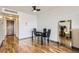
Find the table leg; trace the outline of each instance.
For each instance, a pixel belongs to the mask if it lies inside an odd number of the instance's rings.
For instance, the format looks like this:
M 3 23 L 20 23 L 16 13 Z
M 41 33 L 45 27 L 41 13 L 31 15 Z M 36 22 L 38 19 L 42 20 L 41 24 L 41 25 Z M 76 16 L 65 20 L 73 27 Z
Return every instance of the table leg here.
M 41 45 L 43 45 L 43 37 L 41 37 Z

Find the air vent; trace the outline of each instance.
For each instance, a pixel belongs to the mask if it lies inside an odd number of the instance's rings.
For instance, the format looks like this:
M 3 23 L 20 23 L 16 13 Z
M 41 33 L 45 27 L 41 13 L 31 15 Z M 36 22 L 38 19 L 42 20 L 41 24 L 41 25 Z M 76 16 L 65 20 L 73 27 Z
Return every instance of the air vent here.
M 3 13 L 14 14 L 16 15 L 18 13 L 14 10 L 3 8 L 2 8 L 2 11 Z

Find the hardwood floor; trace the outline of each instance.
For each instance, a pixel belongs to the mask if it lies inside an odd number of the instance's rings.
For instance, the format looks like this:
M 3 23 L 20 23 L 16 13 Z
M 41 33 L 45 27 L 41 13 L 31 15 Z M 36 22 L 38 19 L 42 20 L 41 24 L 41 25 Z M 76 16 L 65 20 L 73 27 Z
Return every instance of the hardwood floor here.
M 7 36 L 3 42 L 2 43 L 0 50 L 0 52 L 7 53 L 12 52 L 10 53 L 14 52 L 18 52 L 19 45 L 19 41 L 15 38 L 17 37 L 11 36 Z
M 0 51 L 2 53 L 71 53 L 77 51 L 69 48 L 67 48 L 63 46 L 58 46 L 56 43 L 50 42 L 49 47 L 45 42 L 44 45 L 41 45 L 39 41 L 39 45 L 37 41 L 38 40 L 34 40 L 34 41 L 32 44 L 31 38 L 27 39 L 19 40 L 15 38 L 17 37 L 11 36 L 7 36 L 3 42 L 1 46 Z

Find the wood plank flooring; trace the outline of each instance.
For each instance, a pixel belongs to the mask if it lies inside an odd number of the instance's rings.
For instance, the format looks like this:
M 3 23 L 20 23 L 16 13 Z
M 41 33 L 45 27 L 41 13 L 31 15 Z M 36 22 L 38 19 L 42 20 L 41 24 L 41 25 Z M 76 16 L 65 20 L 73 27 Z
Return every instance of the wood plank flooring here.
M 17 37 L 13 36 L 7 36 L 3 42 L 1 46 L 0 51 L 2 53 L 71 53 L 75 52 L 75 50 L 68 48 L 67 48 L 63 46 L 58 46 L 56 43 L 50 42 L 49 47 L 45 42 L 44 45 L 41 45 L 40 42 L 38 44 L 37 40 L 33 40 L 35 41 L 32 43 L 31 38 L 27 39 L 19 40 L 15 38 Z

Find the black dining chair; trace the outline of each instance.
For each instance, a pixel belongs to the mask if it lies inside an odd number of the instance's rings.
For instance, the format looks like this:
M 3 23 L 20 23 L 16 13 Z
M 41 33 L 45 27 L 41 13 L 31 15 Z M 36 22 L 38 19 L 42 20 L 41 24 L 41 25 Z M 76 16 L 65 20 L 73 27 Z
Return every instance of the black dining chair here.
M 45 37 L 46 37 L 46 35 L 47 29 L 45 27 L 43 30 L 42 36 Z
M 43 44 L 43 40 L 47 41 L 47 42 L 49 46 L 49 40 L 51 32 L 50 28 L 49 30 L 48 28 L 48 32 L 45 28 L 42 34 L 41 43 L 42 46 Z
M 47 29 L 45 28 L 44 27 L 43 32 L 41 38 L 41 45 L 43 45 L 43 38 L 45 40 L 46 39 L 46 35 Z
M 35 27 L 33 30 L 33 32 L 36 40 L 36 36 L 38 39 L 38 44 L 39 42 L 39 36 L 40 38 L 42 33 L 37 31 Z
M 47 33 L 47 29 L 45 28 L 44 27 L 43 32 L 41 38 L 41 45 L 43 45 L 43 39 L 46 40 Z

